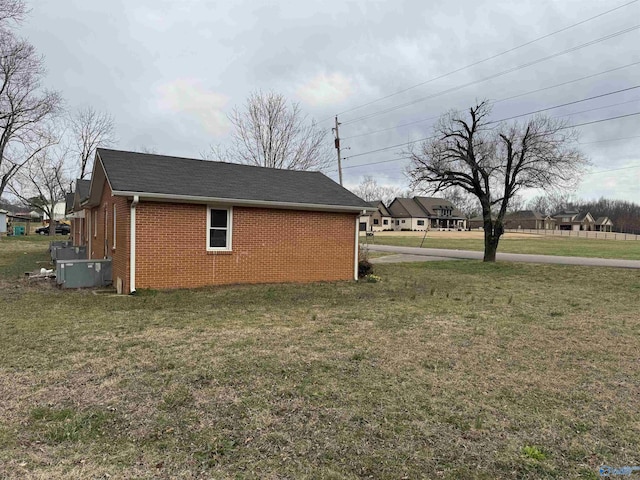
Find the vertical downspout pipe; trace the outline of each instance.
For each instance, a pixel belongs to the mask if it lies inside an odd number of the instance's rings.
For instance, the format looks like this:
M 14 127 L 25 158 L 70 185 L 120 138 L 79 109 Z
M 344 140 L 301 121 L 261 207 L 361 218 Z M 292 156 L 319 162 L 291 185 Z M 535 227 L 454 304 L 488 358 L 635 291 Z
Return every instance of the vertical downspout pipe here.
M 130 294 L 134 294 L 136 290 L 135 284 L 136 262 L 136 207 L 139 202 L 139 195 L 134 195 L 131 205 L 130 216 L 130 286 L 129 284 Z

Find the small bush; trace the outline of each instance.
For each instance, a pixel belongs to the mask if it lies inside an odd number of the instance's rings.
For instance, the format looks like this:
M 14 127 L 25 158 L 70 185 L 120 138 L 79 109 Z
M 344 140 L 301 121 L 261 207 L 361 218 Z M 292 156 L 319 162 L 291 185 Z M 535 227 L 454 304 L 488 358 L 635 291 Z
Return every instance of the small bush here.
M 358 264 L 358 278 L 362 278 L 373 273 L 373 265 L 367 260 L 360 260 Z

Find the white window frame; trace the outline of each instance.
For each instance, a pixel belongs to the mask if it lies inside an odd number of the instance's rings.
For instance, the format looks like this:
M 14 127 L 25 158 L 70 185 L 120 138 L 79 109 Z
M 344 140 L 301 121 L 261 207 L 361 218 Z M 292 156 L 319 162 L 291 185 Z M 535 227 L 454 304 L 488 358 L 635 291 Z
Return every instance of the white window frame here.
M 97 227 L 98 223 L 97 214 L 98 213 L 97 208 L 91 213 L 93 213 L 93 217 L 92 219 L 94 230 L 93 236 L 96 237 L 97 237 Z
M 206 231 L 206 251 L 232 251 L 232 243 L 233 211 L 233 207 L 225 207 L 213 205 L 208 205 L 206 211 L 207 220 L 206 221 L 207 226 Z M 210 244 L 211 216 L 211 210 L 223 210 L 227 211 L 226 242 L 226 247 L 211 247 Z
M 115 250 L 116 248 L 116 212 L 117 212 L 116 208 L 116 204 L 114 202 L 113 207 L 113 236 L 112 249 Z

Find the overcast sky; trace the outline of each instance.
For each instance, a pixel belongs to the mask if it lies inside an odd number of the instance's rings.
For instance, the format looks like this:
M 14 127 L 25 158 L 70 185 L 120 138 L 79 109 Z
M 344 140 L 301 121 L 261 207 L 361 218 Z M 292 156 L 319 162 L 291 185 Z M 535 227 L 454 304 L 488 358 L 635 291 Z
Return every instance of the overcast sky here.
M 417 0 L 305 2 L 301 1 L 123 0 L 100 1 L 94 0 L 30 1 L 31 14 L 19 30 L 44 55 L 48 69 L 47 86 L 61 91 L 69 108 L 90 105 L 113 116 L 117 125 L 117 148 L 129 150 L 154 149 L 157 153 L 198 158 L 209 145 L 226 143 L 231 129 L 226 115 L 254 90 L 274 90 L 301 104 L 302 109 L 329 131 L 335 114 L 340 114 L 344 150 L 345 184 L 356 185 L 364 175 L 373 175 L 382 184 L 406 185 L 405 161 L 396 161 L 398 148 L 358 156 L 362 153 L 428 136 L 432 119 L 403 127 L 398 125 L 434 117 L 450 109 L 466 108 L 477 99 L 500 100 L 522 94 L 527 94 L 495 104 L 493 118 L 503 118 L 640 85 L 640 65 L 625 66 L 640 61 L 640 30 L 636 29 L 482 82 L 488 77 L 635 26 L 640 23 L 640 1 L 511 52 L 361 108 L 352 109 L 484 59 L 602 13 L 630 1 L 573 0 L 499 1 L 460 0 L 451 2 Z M 586 175 L 577 193 L 584 198 L 610 197 L 640 202 L 640 115 L 580 127 L 582 147 L 593 163 L 592 174 Z M 551 115 L 566 115 L 571 125 L 640 112 L 640 87 L 547 112 Z M 359 118 L 412 102 L 409 106 L 364 119 Z M 569 81 L 565 86 L 527 93 Z

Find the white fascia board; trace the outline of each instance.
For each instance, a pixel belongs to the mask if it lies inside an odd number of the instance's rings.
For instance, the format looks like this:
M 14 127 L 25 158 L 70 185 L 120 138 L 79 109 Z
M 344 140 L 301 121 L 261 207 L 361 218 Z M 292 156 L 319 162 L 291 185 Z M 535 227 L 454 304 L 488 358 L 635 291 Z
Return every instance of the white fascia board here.
M 139 196 L 140 200 L 155 201 L 168 201 L 182 203 L 217 204 L 235 206 L 244 206 L 287 209 L 323 211 L 346 212 L 360 213 L 365 211 L 372 212 L 378 210 L 374 207 L 349 206 L 341 205 L 331 205 L 300 203 L 239 199 L 167 194 L 157 194 L 141 192 L 117 191 L 112 191 L 114 196 L 124 196 L 128 197 Z

